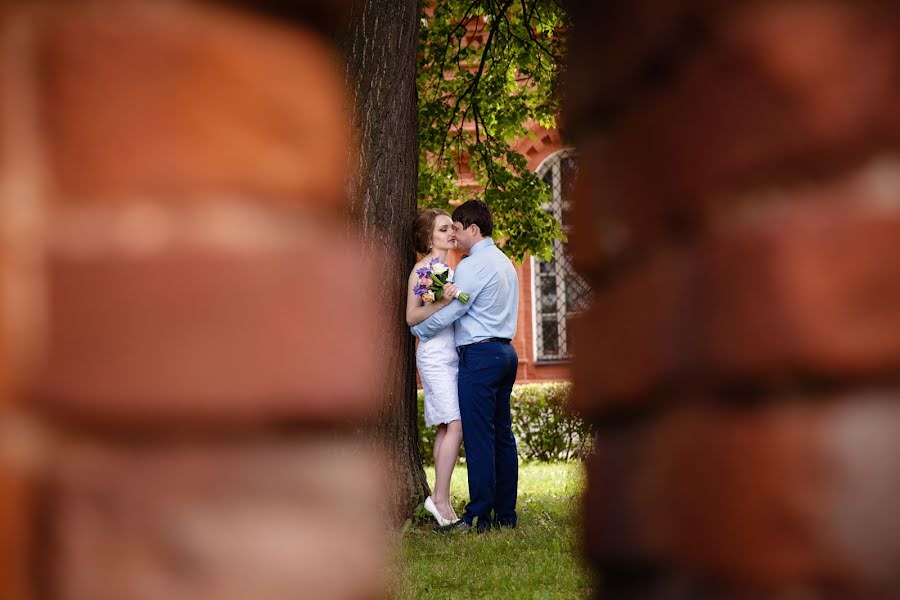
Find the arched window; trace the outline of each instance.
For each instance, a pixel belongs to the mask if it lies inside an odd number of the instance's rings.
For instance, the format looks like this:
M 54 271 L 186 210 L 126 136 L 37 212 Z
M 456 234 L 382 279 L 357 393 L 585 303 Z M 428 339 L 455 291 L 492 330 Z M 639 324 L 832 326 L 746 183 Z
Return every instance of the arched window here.
M 568 323 L 572 316 L 587 308 L 589 289 L 587 282 L 574 271 L 566 243 L 559 240 L 554 242 L 552 259 L 548 261 L 533 259 L 535 362 L 569 360 L 572 356 L 568 332 Z M 552 200 L 544 209 L 552 212 L 561 223 L 564 233 L 570 234 L 572 191 L 578 168 L 575 149 L 562 149 L 549 157 L 537 168 L 537 175 L 551 187 Z

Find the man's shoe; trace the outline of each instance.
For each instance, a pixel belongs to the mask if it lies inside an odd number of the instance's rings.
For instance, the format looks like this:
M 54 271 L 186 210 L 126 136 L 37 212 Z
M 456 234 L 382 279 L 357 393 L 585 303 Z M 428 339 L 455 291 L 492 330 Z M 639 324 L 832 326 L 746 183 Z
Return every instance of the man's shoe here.
M 485 517 L 475 517 L 474 521 L 472 526 L 475 532 L 479 534 L 489 532 L 492 528 L 492 520 L 489 515 Z
M 447 525 L 435 527 L 432 531 L 438 533 L 442 533 L 467 532 L 472 529 L 471 525 L 467 523 L 462 519 L 460 519 Z

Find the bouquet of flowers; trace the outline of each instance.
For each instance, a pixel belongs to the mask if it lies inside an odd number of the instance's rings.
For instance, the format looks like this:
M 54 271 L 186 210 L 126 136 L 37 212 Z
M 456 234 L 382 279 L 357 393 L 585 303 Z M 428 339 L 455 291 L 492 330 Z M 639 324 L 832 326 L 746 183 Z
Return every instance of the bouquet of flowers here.
M 438 258 L 433 258 L 427 266 L 417 269 L 416 273 L 419 277 L 419 281 L 414 289 L 414 293 L 422 298 L 424 302 L 429 303 L 440 300 L 444 297 L 444 285 L 449 282 L 452 282 L 452 271 L 449 266 Z M 456 295 L 456 298 L 465 304 L 469 301 L 469 294 L 459 291 Z

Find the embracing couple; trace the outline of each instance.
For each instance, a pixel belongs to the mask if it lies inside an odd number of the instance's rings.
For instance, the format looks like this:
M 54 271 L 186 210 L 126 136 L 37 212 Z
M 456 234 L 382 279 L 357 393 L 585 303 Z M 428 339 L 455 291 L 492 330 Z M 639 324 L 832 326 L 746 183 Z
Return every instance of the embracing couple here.
M 518 471 L 517 449 L 511 427 L 510 396 L 516 377 L 519 358 L 510 343 L 516 332 L 519 287 L 515 268 L 490 237 L 493 229 L 492 213 L 484 202 L 473 199 L 454 209 L 452 216 L 437 208 L 420 211 L 415 224 L 416 251 L 424 256 L 410 275 L 407 303 L 407 320 L 413 334 L 419 338 L 416 359 L 425 397 L 425 425 L 438 427 L 434 449 L 436 477 L 433 496 L 426 499 L 425 506 L 438 522 L 437 532 L 475 529 L 480 532 L 495 527 L 515 527 Z M 446 260 L 448 250 L 460 248 L 468 254 L 443 288 L 443 298 L 423 297 L 423 269 Z M 459 519 L 450 503 L 450 480 L 464 436 L 470 500 Z M 465 302 L 455 298 L 458 292 L 469 295 Z

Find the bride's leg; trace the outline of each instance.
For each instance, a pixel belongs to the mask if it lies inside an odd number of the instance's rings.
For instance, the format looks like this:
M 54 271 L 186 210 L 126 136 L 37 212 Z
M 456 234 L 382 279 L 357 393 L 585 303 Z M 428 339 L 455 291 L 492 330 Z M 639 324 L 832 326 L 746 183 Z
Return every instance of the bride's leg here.
M 438 511 L 443 515 L 449 517 L 449 512 L 446 508 L 446 503 L 442 498 L 444 485 L 442 487 L 442 473 L 440 463 L 441 449 L 446 438 L 447 428 L 447 424 L 441 424 L 437 426 L 433 450 L 433 456 L 435 468 L 435 482 L 432 494 L 432 498 Z
M 434 502 L 439 512 L 446 517 L 457 518 L 450 503 L 450 484 L 453 470 L 456 464 L 463 437 L 461 422 L 457 420 L 440 427 L 444 429 L 440 446 L 435 445 L 435 474 Z
M 437 469 L 439 454 L 447 429 L 447 424 L 441 424 L 437 426 L 435 439 L 433 447 L 433 457 L 434 463 Z

